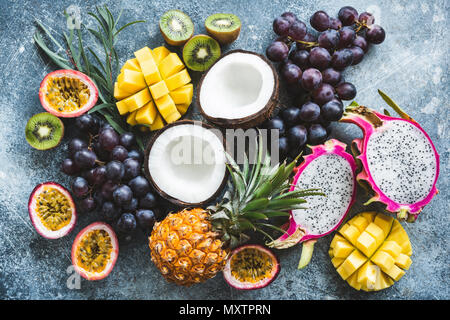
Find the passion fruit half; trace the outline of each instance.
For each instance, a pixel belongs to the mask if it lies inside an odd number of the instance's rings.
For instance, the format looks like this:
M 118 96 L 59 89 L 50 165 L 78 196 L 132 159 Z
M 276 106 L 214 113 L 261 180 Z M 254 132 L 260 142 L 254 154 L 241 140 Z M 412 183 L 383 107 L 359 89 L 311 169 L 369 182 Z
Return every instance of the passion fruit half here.
M 96 103 L 98 99 L 98 89 L 92 80 L 86 75 L 78 71 L 72 70 L 58 70 L 48 74 L 41 83 L 39 93 L 40 101 L 44 109 L 50 113 L 58 117 L 76 117 L 82 115 L 93 107 Z
M 252 290 L 262 288 L 270 284 L 275 279 L 279 272 L 280 268 L 279 262 L 275 255 L 269 250 L 259 245 L 246 245 L 238 248 L 233 251 L 227 261 L 223 271 L 225 279 L 230 286 L 240 290 Z
M 79 232 L 73 243 L 71 256 L 72 258 L 72 264 L 77 273 L 87 280 L 100 280 L 109 275 L 113 268 L 117 259 L 119 251 L 119 247 L 117 237 L 111 226 L 102 222 L 96 222 L 89 225 Z
M 56 183 L 52 182 L 46 182 L 36 186 L 30 196 L 28 206 L 29 216 L 32 223 L 38 233 L 44 237 L 50 239 L 55 239 L 63 237 L 71 232 L 76 222 L 76 209 L 75 204 L 68 190 Z

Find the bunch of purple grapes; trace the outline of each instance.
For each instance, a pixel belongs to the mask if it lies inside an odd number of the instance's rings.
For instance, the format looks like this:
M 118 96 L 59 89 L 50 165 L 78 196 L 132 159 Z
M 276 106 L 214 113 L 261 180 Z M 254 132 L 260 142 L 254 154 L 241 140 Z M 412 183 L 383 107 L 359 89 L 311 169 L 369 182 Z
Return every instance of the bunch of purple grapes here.
M 266 129 L 280 129 L 280 143 L 280 158 L 298 154 L 307 142 L 313 145 L 323 143 L 331 132 L 330 125 L 331 121 L 338 121 L 342 116 L 344 111 L 343 100 L 352 100 L 356 95 L 356 89 L 353 84 L 344 80 L 342 73 L 347 67 L 360 63 L 367 52 L 370 44 L 381 44 L 385 38 L 385 32 L 383 28 L 374 24 L 374 18 L 372 14 L 365 12 L 359 14 L 353 7 L 347 6 L 340 9 L 337 18 L 330 17 L 325 11 L 316 11 L 310 19 L 310 24 L 317 32 L 308 31 L 306 24 L 298 19 L 295 14 L 287 11 L 273 21 L 273 30 L 279 37 L 270 44 L 266 51 L 267 57 L 274 62 L 280 62 L 280 75 L 287 84 L 289 92 L 301 98 L 299 105 L 283 109 L 279 115 L 265 122 Z
M 69 157 L 64 160 L 61 169 L 67 175 L 76 176 L 71 185 L 72 192 L 78 201 L 78 209 L 82 212 L 91 212 L 95 210 L 99 211 L 102 219 L 107 222 L 112 223 L 121 238 L 128 242 L 133 238 L 133 234 L 139 227 L 146 233 L 150 232 L 155 222 L 155 210 L 157 206 L 157 198 L 148 181 L 142 174 L 143 155 L 136 146 L 136 139 L 133 133 L 127 132 L 120 135 L 108 124 L 101 123 L 100 119 L 88 114 L 84 114 L 76 119 L 75 124 L 81 135 L 71 140 L 68 145 Z

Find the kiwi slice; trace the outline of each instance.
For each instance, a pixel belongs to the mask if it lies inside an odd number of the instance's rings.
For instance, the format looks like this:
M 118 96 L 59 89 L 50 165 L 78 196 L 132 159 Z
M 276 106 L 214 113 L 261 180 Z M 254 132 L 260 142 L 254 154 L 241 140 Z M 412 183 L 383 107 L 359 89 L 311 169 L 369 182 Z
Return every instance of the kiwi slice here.
M 40 150 L 45 150 L 53 148 L 57 146 L 61 142 L 64 132 L 64 126 L 62 121 L 57 117 L 49 113 L 45 112 L 37 114 L 30 118 L 26 125 L 25 132 L 26 139 L 29 144 L 34 148 Z
M 192 36 L 194 32 L 194 25 L 192 21 L 188 15 L 183 12 L 179 10 L 169 10 L 162 15 L 160 19 L 159 24 L 160 30 L 166 42 L 171 45 L 176 46 L 180 46 L 187 42 Z
M 237 16 L 233 14 L 218 13 L 209 16 L 205 21 L 205 27 L 209 35 L 213 37 L 221 44 L 228 44 L 234 42 L 238 37 L 240 32 L 241 26 L 241 21 Z
M 197 71 L 205 71 L 211 67 L 214 63 L 221 55 L 221 51 L 219 43 L 214 39 L 209 36 L 201 34 L 193 37 L 184 45 L 183 50 L 183 58 L 186 66 L 192 70 Z

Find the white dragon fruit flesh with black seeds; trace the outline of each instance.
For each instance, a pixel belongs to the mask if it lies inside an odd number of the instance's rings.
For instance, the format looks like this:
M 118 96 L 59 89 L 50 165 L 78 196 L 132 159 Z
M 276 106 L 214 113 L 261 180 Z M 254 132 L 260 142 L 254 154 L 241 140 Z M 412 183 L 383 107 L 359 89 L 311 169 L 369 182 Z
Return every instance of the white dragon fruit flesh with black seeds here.
M 439 156 L 430 138 L 417 122 L 407 115 L 388 97 L 383 93 L 379 91 L 384 100 L 396 110 L 402 118 L 395 118 L 354 103 L 347 108 L 341 121 L 355 123 L 364 131 L 364 137 L 353 142 L 353 149 L 356 157 L 361 163 L 362 169 L 356 179 L 375 194 L 366 204 L 376 201 L 386 204 L 386 210 L 397 214 L 398 218 L 414 222 L 424 206 L 428 204 L 437 192 L 436 183 L 439 173 Z
M 342 222 L 354 201 L 356 192 L 356 164 L 352 156 L 345 151 L 346 145 L 338 140 L 332 139 L 321 145 L 310 147 L 313 153 L 304 157 L 304 161 L 298 168 L 292 184 L 291 190 L 319 189 L 326 196 L 306 196 L 306 209 L 292 210 L 288 228 L 285 234 L 267 245 L 280 249 L 291 247 L 299 242 L 303 242 L 302 256 L 298 268 L 304 268 L 309 262 L 311 258 L 314 244 L 317 239 L 324 236 L 337 229 Z

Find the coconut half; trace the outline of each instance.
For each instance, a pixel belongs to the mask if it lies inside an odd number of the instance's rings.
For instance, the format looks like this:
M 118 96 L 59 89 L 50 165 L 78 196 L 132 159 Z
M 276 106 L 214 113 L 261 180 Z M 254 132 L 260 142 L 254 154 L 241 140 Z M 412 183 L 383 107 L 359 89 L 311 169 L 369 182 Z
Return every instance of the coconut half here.
M 199 121 L 185 120 L 175 122 L 161 129 L 150 141 L 146 149 L 144 169 L 147 177 L 159 194 L 166 199 L 177 205 L 184 206 L 195 206 L 202 205 L 217 197 L 226 182 L 227 175 L 226 173 L 225 140 L 214 131 L 212 127 Z
M 198 87 L 198 100 L 201 113 L 207 120 L 222 127 L 231 128 L 250 128 L 258 125 L 268 118 L 277 104 L 279 85 L 277 72 L 269 61 L 263 56 L 253 52 L 241 50 L 235 50 L 229 52 L 216 61 L 203 76 Z

